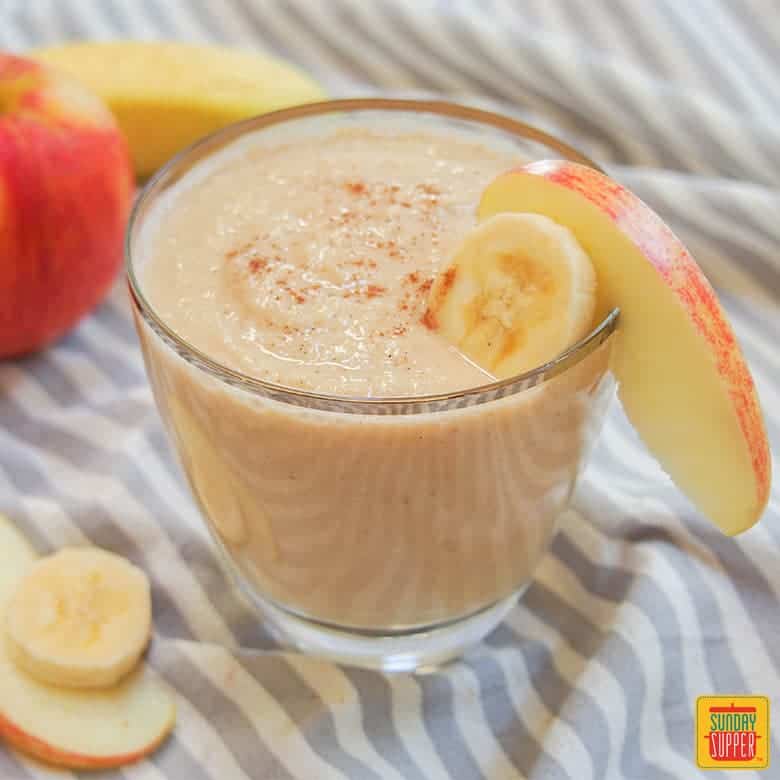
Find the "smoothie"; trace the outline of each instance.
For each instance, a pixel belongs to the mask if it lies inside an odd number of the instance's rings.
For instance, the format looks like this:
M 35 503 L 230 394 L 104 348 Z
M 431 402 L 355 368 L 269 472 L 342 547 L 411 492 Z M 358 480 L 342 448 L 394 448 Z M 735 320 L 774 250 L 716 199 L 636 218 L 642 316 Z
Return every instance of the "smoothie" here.
M 521 393 L 478 403 L 453 401 L 452 409 L 399 414 L 374 414 L 317 408 L 260 394 L 217 378 L 183 358 L 139 316 L 139 330 L 154 391 L 195 495 L 215 536 L 253 595 L 292 613 L 338 627 L 389 633 L 436 625 L 474 613 L 509 596 L 527 584 L 567 502 L 600 412 L 610 393 L 605 348 L 597 349 L 565 373 Z M 233 372 L 301 391 L 358 399 L 454 393 L 492 382 L 492 378 L 424 325 L 427 295 L 434 278 L 475 222 L 475 207 L 483 187 L 501 171 L 519 163 L 517 155 L 454 132 L 382 131 L 368 127 L 330 130 L 313 139 L 246 142 L 197 165 L 158 200 L 137 241 L 138 277 L 148 304 L 179 339 Z
M 336 132 L 313 145 L 299 142 L 247 150 L 180 195 L 163 220 L 143 279 L 148 297 L 163 319 L 186 340 L 231 368 L 262 379 L 317 392 L 357 396 L 415 395 L 452 391 L 489 382 L 491 378 L 423 325 L 422 317 L 432 279 L 475 223 L 474 210 L 481 191 L 492 178 L 518 161 L 480 145 L 441 136 L 412 134 L 389 136 L 359 130 Z

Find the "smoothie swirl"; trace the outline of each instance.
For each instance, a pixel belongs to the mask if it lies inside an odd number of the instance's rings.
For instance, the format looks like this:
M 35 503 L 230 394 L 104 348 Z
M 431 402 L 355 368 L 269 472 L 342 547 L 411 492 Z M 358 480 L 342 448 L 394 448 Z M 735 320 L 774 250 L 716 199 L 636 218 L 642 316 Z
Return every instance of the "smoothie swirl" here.
M 382 135 L 356 130 L 336 132 L 312 145 L 294 143 L 250 149 L 178 196 L 176 207 L 163 216 L 152 261 L 144 274 L 151 302 L 179 335 L 231 368 L 265 380 L 314 391 L 354 396 L 413 395 L 456 390 L 485 383 L 491 378 L 426 328 L 422 320 L 432 279 L 475 223 L 475 205 L 486 183 L 517 160 L 472 142 L 433 135 Z

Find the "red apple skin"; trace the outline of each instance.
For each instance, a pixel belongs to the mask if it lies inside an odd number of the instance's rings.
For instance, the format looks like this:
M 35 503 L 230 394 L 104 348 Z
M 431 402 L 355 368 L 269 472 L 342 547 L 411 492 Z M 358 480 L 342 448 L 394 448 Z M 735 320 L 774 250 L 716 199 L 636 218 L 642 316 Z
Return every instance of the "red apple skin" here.
M 139 761 L 154 752 L 169 735 L 173 725 L 173 719 L 167 730 L 160 734 L 159 738 L 137 752 L 119 755 L 103 756 L 91 756 L 62 750 L 33 735 L 28 734 L 0 714 L 0 736 L 10 745 L 29 756 L 31 756 L 51 765 L 72 769 L 96 770 L 114 768 Z
M 132 198 L 134 182 L 126 143 L 108 109 L 100 100 L 73 81 L 36 62 L 0 52 L 0 359 L 40 349 L 66 333 L 80 318 L 94 308 L 106 294 L 121 265 L 124 232 Z

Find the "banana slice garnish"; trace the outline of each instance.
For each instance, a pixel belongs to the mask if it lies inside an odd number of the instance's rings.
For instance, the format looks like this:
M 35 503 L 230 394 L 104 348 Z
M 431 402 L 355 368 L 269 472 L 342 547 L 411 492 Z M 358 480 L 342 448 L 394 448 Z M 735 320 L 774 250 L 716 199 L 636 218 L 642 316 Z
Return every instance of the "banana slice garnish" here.
M 97 688 L 111 686 L 136 666 L 149 641 L 151 629 L 151 603 L 149 582 L 144 572 L 117 555 L 92 547 L 66 548 L 35 562 L 20 582 L 8 605 L 6 616 L 6 631 L 9 653 L 18 666 L 39 681 L 64 687 Z
M 467 235 L 448 267 L 438 274 L 430 292 L 424 323 L 439 333 L 474 362 L 497 378 L 506 378 L 523 373 L 550 361 L 589 332 L 593 321 L 596 299 L 596 278 L 592 264 L 570 230 L 541 215 L 526 213 L 496 214 L 484 221 Z

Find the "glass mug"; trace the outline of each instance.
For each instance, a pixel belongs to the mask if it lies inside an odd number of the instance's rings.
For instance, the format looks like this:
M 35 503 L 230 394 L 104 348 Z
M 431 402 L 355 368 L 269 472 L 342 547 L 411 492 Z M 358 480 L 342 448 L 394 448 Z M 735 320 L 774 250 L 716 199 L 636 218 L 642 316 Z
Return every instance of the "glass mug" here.
M 553 361 L 517 377 L 458 392 L 417 397 L 355 398 L 319 394 L 268 383 L 222 366 L 175 334 L 144 297 L 139 240 L 163 193 L 199 163 L 235 141 L 294 131 L 313 136 L 343 126 L 409 126 L 456 131 L 488 145 L 499 143 L 528 158 L 563 157 L 594 166 L 574 149 L 530 126 L 496 114 L 444 102 L 376 99 L 330 101 L 274 112 L 224 128 L 176 156 L 148 183 L 131 216 L 126 245 L 128 278 L 136 325 L 155 400 L 191 489 L 231 578 L 283 640 L 301 650 L 340 662 L 388 670 L 414 670 L 442 663 L 479 641 L 500 622 L 526 588 L 547 549 L 615 392 L 608 360 L 619 313 L 613 310 L 589 335 Z

